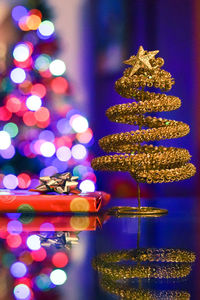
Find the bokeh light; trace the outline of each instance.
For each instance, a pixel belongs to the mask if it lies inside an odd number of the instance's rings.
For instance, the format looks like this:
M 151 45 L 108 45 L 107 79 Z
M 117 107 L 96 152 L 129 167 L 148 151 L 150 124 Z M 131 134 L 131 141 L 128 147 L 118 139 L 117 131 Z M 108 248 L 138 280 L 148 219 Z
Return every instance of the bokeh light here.
M 87 130 L 88 128 L 88 122 L 86 118 L 80 115 L 76 114 L 77 115 L 73 115 L 70 119 L 70 124 L 74 130 L 75 132 L 80 133 L 81 133 Z
M 16 45 L 13 51 L 13 56 L 18 62 L 22 62 L 26 61 L 29 57 L 30 53 L 29 48 L 26 44 L 22 43 L 21 43 L 17 45 Z
M 50 63 L 49 69 L 52 74 L 52 75 L 56 76 L 60 76 L 61 75 L 65 72 L 66 68 L 65 64 L 62 60 L 58 59 L 55 60 Z
M 14 157 L 15 153 L 15 147 L 12 145 L 10 145 L 7 149 L 3 150 L 0 150 L 0 152 L 1 156 L 5 159 L 12 159 L 10 158 Z
M 84 193 L 89 192 L 94 192 L 95 190 L 95 184 L 90 180 L 83 180 L 80 184 L 79 186 L 80 190 Z
M 16 220 L 12 220 L 8 223 L 7 227 L 7 231 L 12 234 L 18 234 L 22 232 L 22 223 L 20 221 Z
M 42 107 L 38 109 L 35 113 L 35 117 L 38 122 L 45 122 L 49 119 L 50 115 L 49 111 L 46 107 Z
M 61 268 L 65 267 L 68 263 L 68 257 L 66 253 L 62 252 L 58 252 L 54 254 L 52 258 L 52 263 L 53 263 L 55 267 L 60 268 Z
M 21 68 L 15 68 L 11 71 L 10 76 L 10 77 L 13 82 L 18 84 L 23 82 L 26 78 L 26 74 L 24 70 Z
M 43 143 L 42 144 L 40 148 L 40 151 L 43 156 L 48 157 L 52 157 L 54 154 L 56 150 L 54 144 L 50 142 L 47 142 L 47 141 Z
M 40 262 L 44 260 L 45 259 L 47 255 L 46 250 L 42 247 L 38 250 L 32 251 L 31 253 L 32 259 L 39 262 L 40 260 Z
M 72 155 L 75 159 L 80 160 L 84 159 L 85 158 L 87 154 L 87 150 L 86 150 L 85 146 L 84 146 L 80 144 L 77 144 L 73 146 L 71 151 L 72 153 Z
M 27 15 L 27 11 L 28 13 L 27 9 L 23 6 L 20 5 L 16 6 L 12 9 L 12 16 L 15 21 L 19 21 L 20 19 L 21 18 L 26 15 Z
M 18 180 L 16 176 L 13 174 L 9 174 L 5 176 L 4 176 L 3 180 L 3 184 L 5 188 L 10 189 L 14 189 L 16 188 L 18 184 Z
M 11 139 L 9 134 L 7 133 L 9 132 L 4 131 L 0 131 L 0 149 L 3 150 L 7 149 L 11 144 Z
M 15 298 L 21 300 L 19 299 L 26 300 L 24 299 L 29 299 L 31 292 L 29 287 L 25 284 L 19 284 L 14 287 L 14 291 L 13 291 Z
M 41 107 L 42 103 L 41 98 L 36 95 L 31 95 L 33 96 L 29 96 L 26 101 L 26 105 L 28 109 L 32 111 L 36 111 Z
M 54 133 L 52 131 L 48 130 L 45 130 L 41 131 L 39 135 L 39 139 L 49 141 L 54 141 L 55 137 Z
M 21 262 L 15 262 L 11 265 L 10 270 L 11 273 L 14 277 L 19 278 L 24 277 L 27 272 L 27 268 L 25 264 Z
M 34 65 L 37 70 L 40 71 L 44 71 L 48 70 L 50 62 L 51 62 L 51 60 L 50 56 L 49 56 L 45 54 L 40 54 L 42 55 L 39 55 L 35 61 L 35 65 Z
M 39 236 L 35 235 L 30 235 L 27 239 L 26 243 L 27 243 L 28 248 L 31 250 L 39 250 L 41 246 L 40 241 L 40 240 Z
M 31 182 L 31 179 L 29 175 L 25 173 L 22 173 L 17 176 L 18 180 L 18 187 L 22 189 L 26 189 L 30 186 Z
M 11 248 L 17 248 L 21 245 L 22 241 L 21 236 L 18 234 L 9 234 L 6 239 L 7 245 Z
M 10 112 L 14 112 L 15 113 L 19 111 L 21 107 L 21 102 L 18 98 L 14 96 L 10 96 L 10 98 L 9 96 L 6 102 L 6 107 Z
M 58 77 L 54 78 L 51 82 L 51 87 L 53 91 L 54 92 L 58 94 L 65 94 L 63 93 L 67 92 L 69 86 L 68 82 L 65 78 L 61 77 Z
M 48 39 L 54 32 L 54 26 L 52 22 L 48 20 L 44 20 L 46 21 L 41 22 L 38 28 L 38 36 L 43 39 Z
M 77 133 L 76 137 L 79 142 L 85 144 L 89 143 L 92 139 L 93 137 L 93 133 L 91 129 L 89 127 L 85 132 L 79 133 Z
M 66 147 L 67 146 L 63 146 L 59 148 L 58 148 L 56 152 L 56 154 L 57 158 L 61 161 L 68 161 L 71 157 L 71 152 L 70 148 Z
M 34 84 L 31 89 L 31 94 L 36 95 L 41 98 L 43 98 L 46 94 L 46 88 L 43 84 L 37 83 L 38 84 Z
M 4 124 L 3 130 L 9 134 L 11 138 L 13 138 L 17 135 L 19 130 L 18 131 L 18 126 L 14 123 L 11 122 L 7 123 L 5 126 Z
M 56 269 L 52 271 L 50 275 L 50 279 L 53 284 L 57 285 L 61 285 L 65 283 L 67 279 L 67 275 L 65 271 L 60 269 Z
M 36 284 L 39 289 L 43 291 L 48 290 L 50 287 L 51 286 L 51 282 L 49 276 L 47 274 L 43 274 L 43 273 L 39 275 L 35 278 L 35 280 Z

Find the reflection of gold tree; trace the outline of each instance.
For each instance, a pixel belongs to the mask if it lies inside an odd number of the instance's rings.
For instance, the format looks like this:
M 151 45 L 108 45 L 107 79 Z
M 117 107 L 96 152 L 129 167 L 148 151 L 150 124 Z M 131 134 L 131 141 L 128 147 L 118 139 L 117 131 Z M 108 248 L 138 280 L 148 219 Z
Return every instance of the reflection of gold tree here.
M 160 279 L 165 278 L 179 278 L 187 276 L 191 271 L 191 264 L 195 259 L 194 253 L 186 250 L 174 249 L 153 249 L 150 248 L 146 249 L 134 249 L 126 251 L 122 251 L 112 252 L 104 254 L 99 255 L 93 262 L 93 266 L 101 273 L 110 277 L 115 280 L 121 279 L 136 278 L 156 278 Z M 119 263 L 122 261 L 132 261 L 136 263 L 135 265 L 130 265 Z M 162 264 L 165 262 L 167 264 Z
M 172 300 L 185 300 L 190 299 L 190 294 L 184 291 L 170 290 L 165 290 L 159 291 L 146 289 L 142 288 L 142 279 L 174 279 L 185 278 L 190 274 L 192 267 L 192 263 L 195 261 L 196 257 L 192 251 L 172 248 L 140 248 L 141 222 L 141 217 L 138 217 L 137 248 L 133 249 L 109 252 L 101 254 L 95 257 L 92 262 L 93 268 L 98 271 L 101 275 L 99 280 L 102 288 L 108 292 L 121 296 L 121 298 L 129 300 L 130 299 L 136 300 L 141 299 L 155 300 L 159 299 Z M 138 279 L 139 287 L 133 287 L 127 284 L 127 279 Z
M 190 251 L 178 249 L 164 249 L 149 248 L 145 249 L 135 249 L 105 253 L 98 256 L 93 260 L 93 266 L 98 272 L 102 274 L 100 281 L 102 288 L 108 292 L 116 294 L 125 299 L 189 299 L 190 297 L 189 292 L 172 290 L 168 291 L 157 291 L 140 288 L 134 288 L 129 286 L 123 282 L 127 279 L 134 278 L 145 279 L 143 278 L 153 279 L 151 278 L 160 279 L 182 278 L 189 275 L 191 271 L 191 263 L 195 261 L 195 254 Z M 120 262 L 130 261 L 135 263 L 134 265 Z
M 121 284 L 104 277 L 104 278 L 100 279 L 100 283 L 103 289 L 110 293 L 115 294 L 121 296 L 122 299 L 133 300 L 161 300 L 159 299 L 166 300 L 189 300 L 191 295 L 187 292 L 183 291 L 178 291 L 174 290 L 168 291 L 164 290 L 160 291 L 149 290 L 140 288 L 133 288 L 124 284 Z

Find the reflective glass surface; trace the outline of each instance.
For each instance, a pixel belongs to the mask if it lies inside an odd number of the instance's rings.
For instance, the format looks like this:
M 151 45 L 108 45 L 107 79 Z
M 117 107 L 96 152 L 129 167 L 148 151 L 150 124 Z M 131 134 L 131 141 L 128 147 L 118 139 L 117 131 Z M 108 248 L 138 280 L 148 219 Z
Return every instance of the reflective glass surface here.
M 68 299 L 72 300 L 117 299 L 199 299 L 199 252 L 200 248 L 199 231 L 200 225 L 197 199 L 169 198 L 152 200 L 150 206 L 162 206 L 168 209 L 168 215 L 150 217 L 124 216 L 109 216 L 106 211 L 98 215 L 39 215 L 5 214 L 0 216 L 1 269 L 0 276 L 0 283 L 1 299 L 57 299 L 61 300 Z M 111 200 L 110 206 L 121 204 L 126 205 L 134 205 L 135 201 L 121 199 Z

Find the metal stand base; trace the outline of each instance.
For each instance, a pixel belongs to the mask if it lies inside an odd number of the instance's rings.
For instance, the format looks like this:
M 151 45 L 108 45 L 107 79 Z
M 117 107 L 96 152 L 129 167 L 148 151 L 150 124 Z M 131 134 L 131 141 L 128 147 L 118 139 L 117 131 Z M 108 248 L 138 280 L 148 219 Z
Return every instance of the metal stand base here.
M 155 217 L 163 215 L 168 213 L 168 211 L 167 209 L 163 209 L 152 207 L 137 207 L 121 206 L 117 206 L 109 209 L 108 212 L 109 215 L 122 216 L 136 216 L 151 217 Z

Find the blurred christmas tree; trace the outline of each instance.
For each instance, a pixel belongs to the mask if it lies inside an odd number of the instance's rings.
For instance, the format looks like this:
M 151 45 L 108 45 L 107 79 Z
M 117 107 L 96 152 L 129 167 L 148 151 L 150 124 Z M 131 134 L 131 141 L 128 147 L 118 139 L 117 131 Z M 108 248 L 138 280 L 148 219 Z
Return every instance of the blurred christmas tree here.
M 56 58 L 59 42 L 55 32 L 54 24 L 49 20 L 50 10 L 46 8 L 43 1 L 30 1 L 21 1 L 21 3 L 9 10 L 5 5 L 1 11 L 5 13 L 4 18 L 0 18 L 0 29 L 2 33 L 0 43 L 0 98 L 1 102 L 0 113 L 0 156 L 1 173 L 0 178 L 1 186 L 9 189 L 22 188 L 28 188 L 37 184 L 37 177 L 65 171 L 69 169 L 73 170 L 73 174 L 78 176 L 82 181 L 80 188 L 84 191 L 94 191 L 95 176 L 89 162 L 90 156 L 87 149 L 92 143 L 93 133 L 88 124 L 88 120 L 75 108 L 71 95 L 72 89 L 65 75 L 66 66 L 62 60 Z

